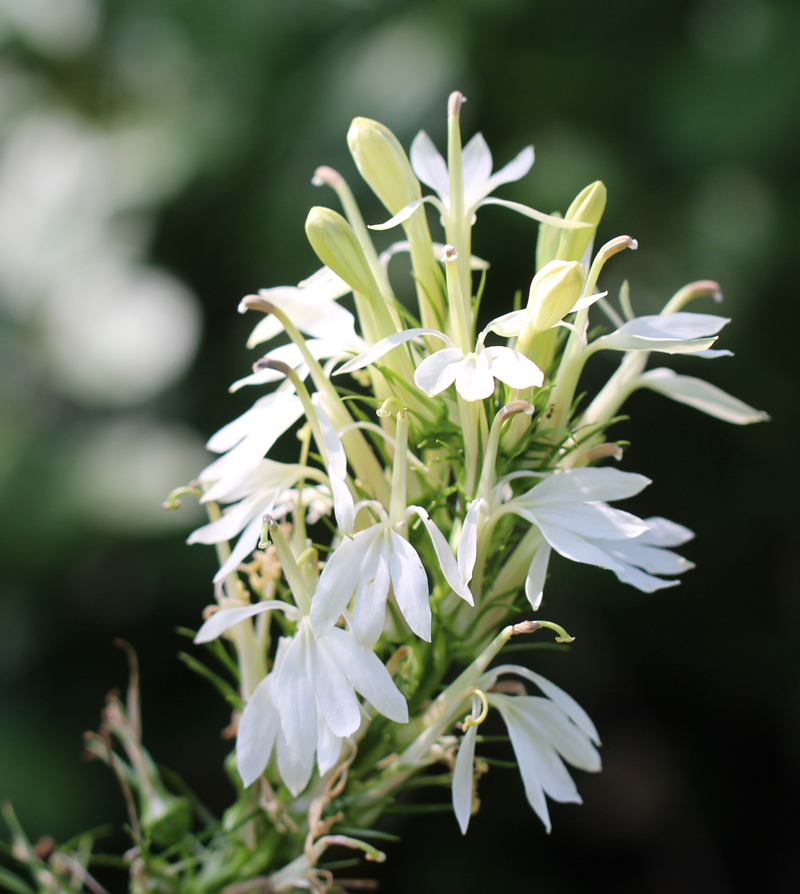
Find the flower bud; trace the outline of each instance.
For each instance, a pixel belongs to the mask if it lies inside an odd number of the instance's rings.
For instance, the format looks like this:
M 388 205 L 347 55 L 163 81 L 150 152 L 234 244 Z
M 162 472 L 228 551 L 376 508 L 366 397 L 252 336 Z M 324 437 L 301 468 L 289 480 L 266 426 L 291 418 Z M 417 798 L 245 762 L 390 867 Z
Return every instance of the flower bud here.
M 553 260 L 538 272 L 531 283 L 527 308 L 528 313 L 526 329 L 530 328 L 536 333 L 545 331 L 551 328 L 568 314 L 579 298 L 582 290 L 585 272 L 581 264 L 575 261 Z
M 421 197 L 420 185 L 413 172 L 406 154 L 398 140 L 390 130 L 378 122 L 367 118 L 358 117 L 353 120 L 347 135 L 348 145 L 361 175 L 390 212 L 394 215 L 407 205 Z
M 557 251 L 555 257 L 561 260 L 570 261 L 580 261 L 595 232 L 597 226 L 605 210 L 607 194 L 604 184 L 600 181 L 596 181 L 583 189 L 572 202 L 565 216 L 565 220 L 577 220 L 592 224 L 592 227 L 570 230 L 562 230 Z
M 343 217 L 332 209 L 316 206 L 309 211 L 305 226 L 307 237 L 316 254 L 323 263 L 344 280 L 357 292 L 366 296 L 374 296 L 378 289 L 363 250 L 354 231 Z

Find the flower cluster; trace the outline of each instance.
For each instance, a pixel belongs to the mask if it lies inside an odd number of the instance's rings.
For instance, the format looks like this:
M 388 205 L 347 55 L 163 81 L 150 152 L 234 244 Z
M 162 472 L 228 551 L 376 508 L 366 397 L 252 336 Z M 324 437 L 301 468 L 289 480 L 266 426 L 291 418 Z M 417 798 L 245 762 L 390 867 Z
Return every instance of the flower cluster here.
M 211 522 L 193 533 L 189 541 L 217 545 L 216 599 L 195 641 L 223 640 L 235 651 L 243 710 L 237 716 L 236 766 L 244 789 L 256 785 L 270 817 L 307 834 L 303 858 L 280 884 L 312 872 L 324 836 L 346 818 L 348 828 L 368 826 L 406 782 L 438 761 L 450 768 L 454 814 L 465 833 L 476 801 L 478 728 L 494 708 L 507 727 L 529 803 L 550 830 L 546 796 L 567 803 L 581 800 L 563 762 L 590 772 L 600 769 L 597 732 L 585 712 L 560 688 L 524 666 L 489 666 L 511 636 L 549 627 L 570 642 L 563 628 L 547 621 L 512 622 L 543 605 L 551 554 L 612 571 L 620 581 L 646 593 L 673 586 L 692 564 L 674 551 L 694 535 L 687 528 L 662 518 L 642 518 L 609 504 L 636 496 L 650 480 L 602 463 L 623 455 L 606 433 L 630 393 L 644 387 L 727 421 L 744 425 L 767 417 L 702 379 L 647 367 L 651 354 L 688 354 L 707 361 L 730 353 L 713 347 L 727 318 L 684 310 L 696 298 L 722 299 L 713 282 L 691 283 L 667 301 L 661 314 L 636 317 L 626 283 L 615 306 L 598 284 L 605 265 L 616 253 L 637 248 L 636 240 L 623 235 L 593 249 L 607 194 L 600 181 L 585 187 L 562 217 L 489 195 L 499 186 L 521 179 L 535 162 L 531 146 L 494 174 L 490 150 L 479 133 L 461 148 L 461 93 L 449 97 L 446 161 L 423 131 L 413 141 L 409 158 L 391 131 L 375 121 L 358 118 L 347 139 L 358 170 L 391 215 L 373 230 L 403 227 L 403 238 L 379 255 L 345 179 L 330 168 L 318 168 L 313 183 L 334 189 L 344 211 L 312 207 L 305 224 L 308 238 L 323 267 L 295 287 L 270 288 L 244 298 L 239 310 L 263 313 L 248 343 L 269 348 L 250 374 L 231 387 L 273 388 L 207 443 L 219 456 L 198 477 Z M 489 264 L 471 253 L 477 211 L 490 203 L 538 221 L 539 237 L 527 302 L 477 327 Z M 608 382 L 588 401 L 575 400 L 583 367 L 596 351 L 617 351 L 622 360 Z M 389 279 L 389 261 L 400 252 L 409 253 L 417 299 L 412 307 L 397 298 Z M 298 462 L 286 464 L 268 456 L 295 434 L 300 442 Z M 438 211 L 445 241 L 432 241 L 425 204 Z M 601 310 L 611 325 L 590 339 L 589 317 Z M 340 801 L 330 807 L 334 779 Z M 522 679 L 542 694 L 529 696 Z M 463 738 L 451 735 L 459 720 Z

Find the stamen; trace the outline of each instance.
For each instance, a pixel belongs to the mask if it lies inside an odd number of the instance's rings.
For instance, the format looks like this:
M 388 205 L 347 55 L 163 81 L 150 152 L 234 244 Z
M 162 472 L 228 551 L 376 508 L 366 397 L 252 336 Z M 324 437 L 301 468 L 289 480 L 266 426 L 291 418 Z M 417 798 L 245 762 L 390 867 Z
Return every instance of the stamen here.
M 475 688 L 472 694 L 478 697 L 482 702 L 482 709 L 480 714 L 476 718 L 471 714 L 466 717 L 462 724 L 462 729 L 465 733 L 470 726 L 478 726 L 484 722 L 488 714 L 489 706 L 488 699 L 482 690 Z

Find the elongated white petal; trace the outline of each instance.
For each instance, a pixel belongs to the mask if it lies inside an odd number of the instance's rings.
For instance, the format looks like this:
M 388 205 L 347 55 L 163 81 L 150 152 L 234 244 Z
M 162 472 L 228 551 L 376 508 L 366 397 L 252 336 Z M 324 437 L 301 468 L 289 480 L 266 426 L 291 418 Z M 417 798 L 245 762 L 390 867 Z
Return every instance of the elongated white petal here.
M 322 649 L 309 630 L 306 645 L 311 679 L 318 705 L 329 727 L 334 734 L 341 737 L 349 736 L 359 727 L 361 718 L 360 709 L 352 686 L 342 671 L 326 650 Z
M 227 508 L 220 518 L 194 531 L 187 539 L 187 543 L 192 544 L 197 543 L 214 544 L 229 540 L 238 534 L 254 516 L 263 514 L 267 505 L 274 501 L 276 495 L 274 491 L 258 492 Z
M 446 203 L 449 196 L 449 176 L 446 163 L 425 131 L 420 131 L 412 142 L 410 149 L 410 160 L 412 168 L 420 181 L 435 190 Z
M 586 712 L 577 702 L 562 689 L 555 684 L 538 674 L 524 667 L 516 665 L 504 665 L 493 668 L 481 681 L 481 685 L 486 685 L 489 689 L 501 674 L 515 674 L 531 681 L 567 715 L 596 745 L 600 745 L 600 740 L 596 728 Z
M 386 603 L 390 585 L 389 554 L 391 550 L 387 526 L 381 524 L 382 534 L 373 538 L 362 565 L 354 599 L 352 629 L 356 640 L 360 646 L 370 648 L 379 640 L 385 621 Z
M 417 328 L 395 333 L 379 341 L 368 349 L 343 365 L 336 371 L 335 375 L 352 372 L 370 365 L 395 348 L 413 339 L 425 336 L 435 337 L 452 346 L 451 340 L 445 335 L 437 330 Z
M 416 513 L 423 523 L 431 539 L 440 567 L 447 582 L 453 590 L 464 600 L 473 606 L 473 598 L 466 582 L 462 577 L 458 562 L 453 554 L 449 544 L 437 525 L 433 522 L 425 509 L 419 506 L 409 506 L 407 511 Z M 471 563 L 474 565 L 474 555 Z
M 579 536 L 558 526 L 539 523 L 539 527 L 549 544 L 560 554 L 566 558 L 581 563 L 595 565 L 599 567 L 615 571 L 620 570 L 619 564 L 609 555 L 598 547 Z
M 273 749 L 280 725 L 279 715 L 271 695 L 272 677 L 269 675 L 261 681 L 253 692 L 243 711 L 238 725 L 236 741 L 236 755 L 238 771 L 246 788 L 259 778 L 266 768 Z
M 651 338 L 660 338 L 667 337 L 686 340 L 715 335 L 731 320 L 717 315 L 702 314 L 687 312 L 679 312 L 671 314 L 641 316 L 628 321 L 616 331 Z
M 542 386 L 544 374 L 533 362 L 522 354 L 510 348 L 501 346 L 495 346 L 483 349 L 482 356 L 488 360 L 488 368 L 492 375 L 512 388 L 521 389 Z
M 717 359 L 723 357 L 734 356 L 732 351 L 725 349 L 707 349 L 709 350 L 694 352 L 693 357 L 699 357 L 705 359 Z
M 349 535 L 353 533 L 355 522 L 355 515 L 353 497 L 345 481 L 332 474 L 329 479 L 333 496 L 334 512 L 337 525 L 342 532 Z
M 293 324 L 302 332 L 315 338 L 348 340 L 355 337 L 354 318 L 352 314 L 334 301 L 311 294 L 309 290 L 299 290 L 290 300 L 277 300 L 264 296 L 285 312 Z M 247 346 L 251 348 L 272 338 L 284 329 L 275 316 L 270 315 L 263 318 L 256 326 L 248 339 Z M 352 291 L 352 287 L 340 280 L 344 288 L 337 297 L 347 294 Z
M 430 642 L 431 636 L 431 614 L 427 576 L 418 554 L 411 544 L 394 531 L 390 531 L 391 543 L 390 572 L 396 600 L 400 610 L 412 631 L 425 641 Z
M 276 679 L 273 697 L 280 715 L 282 732 L 285 736 L 290 749 L 295 751 L 305 766 L 309 760 L 313 761 L 317 740 L 317 703 L 310 671 L 308 657 L 308 641 L 311 633 L 305 629 L 306 625 L 301 621 L 297 632 L 286 650 L 284 659 Z
M 680 574 L 694 567 L 693 563 L 672 551 L 640 542 L 640 537 L 634 540 L 622 541 L 606 541 L 603 546 L 613 557 L 619 560 L 636 566 L 651 574 L 675 575 Z
M 636 537 L 648 530 L 647 524 L 634 515 L 611 507 L 604 503 L 550 503 L 537 505 L 532 511 L 540 524 L 557 525 L 582 537 L 613 541 Z
M 618 560 L 619 569 L 615 569 L 614 573 L 621 582 L 628 584 L 643 592 L 652 593 L 662 589 L 678 586 L 681 582 L 676 579 L 667 579 L 654 576 L 645 572 L 624 560 Z
M 460 349 L 451 347 L 437 351 L 425 358 L 417 368 L 414 375 L 415 384 L 430 396 L 435 396 L 450 387 L 455 381 L 461 365 L 464 361 L 464 354 Z
M 314 752 L 309 753 L 305 751 L 301 753 L 293 748 L 288 742 L 283 730 L 279 729 L 277 739 L 277 762 L 280 775 L 292 795 L 296 797 L 305 789 L 313 772 L 314 762 Z
M 262 527 L 262 521 L 260 516 L 255 516 L 245 528 L 227 559 L 215 574 L 213 580 L 215 584 L 224 580 L 227 575 L 235 571 L 238 566 L 251 554 L 258 544 Z M 277 518 L 277 513 L 271 513 Z
M 479 342 L 489 332 L 493 332 L 502 337 L 508 338 L 518 336 L 524 327 L 528 315 L 527 308 L 501 315 L 490 322 L 484 329 L 479 337 Z
M 495 380 L 489 368 L 489 357 L 483 357 L 485 351 L 481 354 L 469 353 L 458 366 L 455 382 L 456 389 L 463 399 L 473 401 L 489 398 L 493 393 L 495 388 Z
M 613 501 L 635 496 L 651 483 L 651 480 L 642 475 L 608 467 L 578 468 L 565 470 L 546 478 L 518 499 L 539 504 L 555 502 L 586 502 Z
M 534 611 L 538 610 L 541 604 L 551 551 L 550 545 L 543 541 L 536 551 L 530 564 L 525 583 L 525 593 Z
M 483 195 L 487 195 L 499 186 L 508 183 L 517 181 L 526 175 L 534 163 L 535 157 L 533 146 L 528 146 L 519 152 L 517 156 L 492 175 L 485 184 Z
M 477 499 L 470 502 L 467 507 L 467 512 L 463 523 L 458 547 L 457 562 L 463 584 L 467 585 L 472 577 L 477 554 L 477 538 L 479 517 L 481 513 L 488 513 L 488 506 L 485 500 Z
M 319 709 L 317 722 L 318 728 L 317 755 L 317 765 L 321 776 L 330 770 L 338 761 L 341 754 L 342 738 L 334 734 L 328 725 L 322 713 Z
M 607 296 L 609 292 L 605 291 L 603 292 L 581 297 L 571 309 L 569 313 L 575 312 L 591 306 L 602 298 Z
M 638 542 L 664 547 L 672 547 L 681 546 L 695 537 L 694 532 L 682 525 L 660 517 L 652 517 L 644 520 L 648 525 L 648 530 L 638 538 Z
M 496 205 L 504 207 L 522 214 L 537 221 L 562 229 L 582 229 L 590 225 L 583 222 L 574 220 L 568 220 L 543 213 L 526 205 L 511 201 L 501 199 L 494 197 L 483 198 L 479 203 L 477 207 L 489 205 Z
M 324 443 L 324 448 L 327 455 L 328 466 L 331 473 L 340 479 L 344 479 L 347 473 L 347 460 L 344 448 L 335 428 L 323 406 L 321 395 L 317 391 L 312 397 L 312 402 L 315 407 Z
M 301 613 L 294 605 L 278 600 L 268 600 L 252 605 L 218 610 L 212 614 L 206 622 L 202 625 L 193 642 L 198 644 L 212 641 L 236 624 L 261 613 L 265 611 L 278 610 L 283 611 L 290 620 L 295 621 L 299 620 Z
M 461 740 L 454 769 L 452 787 L 452 800 L 454 812 L 462 834 L 466 834 L 471 814 L 472 804 L 474 755 L 478 727 L 474 725 L 469 727 L 466 733 Z
M 688 376 L 680 375 L 669 369 L 659 368 L 645 373 L 639 377 L 639 383 L 676 401 L 695 408 L 712 416 L 734 424 L 742 425 L 769 420 L 769 414 L 757 410 L 712 384 L 700 379 Z
M 403 208 L 396 214 L 384 223 L 369 225 L 369 229 L 377 231 L 382 231 L 390 229 L 410 218 L 425 202 L 433 205 L 442 213 L 444 213 L 444 208 L 439 200 L 432 196 L 423 196 L 422 198 L 414 200 Z
M 206 446 L 213 452 L 224 453 L 232 448 L 249 434 L 266 426 L 281 433 L 290 427 L 302 413 L 302 404 L 296 394 L 286 391 L 277 391 L 258 400 L 252 408 L 225 426 L 209 439 Z
M 464 205 L 467 210 L 476 202 L 486 194 L 485 189 L 492 171 L 492 157 L 491 152 L 482 134 L 478 131 L 462 149 L 462 177 L 464 197 Z
M 381 714 L 394 721 L 405 724 L 408 720 L 408 710 L 406 700 L 393 681 L 387 669 L 372 650 L 359 647 L 351 634 L 340 628 L 333 628 L 328 635 L 319 641 L 320 647 L 328 651 L 345 674 L 357 692 L 370 702 Z
M 652 351 L 670 354 L 693 353 L 706 350 L 716 341 L 716 337 L 685 340 L 666 338 L 650 338 L 617 330 L 609 335 L 601 337 L 592 342 L 587 350 L 593 352 L 599 350 L 638 351 Z
M 324 636 L 336 623 L 353 595 L 361 574 L 361 570 L 372 543 L 377 533 L 373 527 L 355 534 L 354 539 L 347 539 L 331 554 L 321 574 L 317 589 L 313 597 L 310 612 L 310 619 L 312 630 L 317 638 Z
M 530 718 L 550 744 L 572 765 L 588 772 L 598 772 L 601 768 L 600 755 L 588 736 L 578 726 L 574 724 L 557 704 L 548 698 L 526 696 L 514 701 L 515 706 Z

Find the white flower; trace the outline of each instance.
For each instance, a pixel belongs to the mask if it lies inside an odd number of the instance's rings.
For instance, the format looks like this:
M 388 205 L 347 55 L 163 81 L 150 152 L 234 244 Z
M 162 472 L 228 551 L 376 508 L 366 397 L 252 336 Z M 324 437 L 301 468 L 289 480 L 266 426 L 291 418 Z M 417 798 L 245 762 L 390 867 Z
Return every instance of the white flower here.
M 278 769 L 289 790 L 296 796 L 305 788 L 313 770 L 315 756 L 321 775 L 331 768 L 338 758 L 342 740 L 355 732 L 361 724 L 361 707 L 355 693 L 362 695 L 378 711 L 396 722 L 405 723 L 409 719 L 406 702 L 383 664 L 375 653 L 358 645 L 350 632 L 335 627 L 323 637 L 314 638 L 308 618 L 288 603 L 273 600 L 239 608 L 224 609 L 214 613 L 198 632 L 195 643 L 211 641 L 233 626 L 264 611 L 280 610 L 299 625 L 293 637 L 281 637 L 273 669 L 257 686 L 243 711 L 237 734 L 237 765 L 246 787 L 253 783 L 266 768 L 276 744 Z
M 383 629 L 385 617 L 385 606 L 391 582 L 398 606 L 413 632 L 426 641 L 431 640 L 431 614 L 427 576 L 417 551 L 392 525 L 382 506 L 374 501 L 357 504 L 356 511 L 368 505 L 376 511 L 382 520 L 343 542 L 329 558 L 322 572 L 317 590 L 312 601 L 310 616 L 314 633 L 319 637 L 325 636 L 344 612 L 350 600 L 354 596 L 352 626 L 356 641 L 362 646 L 370 647 L 377 642 Z M 445 579 L 459 596 L 472 605 L 472 596 L 462 581 L 454 556 L 444 536 L 422 507 L 410 505 L 405 514 L 406 521 L 413 513 L 419 516 L 430 537 Z
M 499 711 L 507 727 L 522 778 L 527 799 L 550 833 L 551 825 L 545 795 L 559 802 L 582 803 L 576 788 L 564 765 L 564 761 L 580 769 L 595 773 L 601 769 L 600 758 L 595 746 L 601 744 L 596 729 L 586 713 L 570 696 L 553 683 L 524 667 L 505 665 L 493 669 L 479 679 L 477 687 L 485 692 L 489 706 Z M 457 757 L 453 780 L 452 794 L 454 810 L 462 832 L 466 833 L 471 813 L 473 768 L 477 726 L 470 726 L 462 740 Z M 500 675 L 513 673 L 534 683 L 547 697 L 520 695 L 512 696 L 490 691 Z
M 679 312 L 675 313 L 637 317 L 625 323 L 616 330 L 591 342 L 586 350 L 587 354 L 604 349 L 623 351 L 655 351 L 665 353 L 689 353 L 710 359 L 731 354 L 727 351 L 708 350 L 716 340 L 716 334 L 731 320 L 717 315 Z
M 554 473 L 517 498 L 507 499 L 509 479 L 520 475 L 507 476 L 493 489 L 491 505 L 477 499 L 469 507 L 462 534 L 463 553 L 459 547 L 459 565 L 463 579 L 471 574 L 475 558 L 476 531 L 481 511 L 487 512 L 495 519 L 508 512 L 513 512 L 538 527 L 543 539 L 534 553 L 525 583 L 526 596 L 535 610 L 541 603 L 551 549 L 572 560 L 612 570 L 620 580 L 647 592 L 674 585 L 678 581 L 664 581 L 647 573 L 676 574 L 693 567 L 691 563 L 660 548 L 684 543 L 693 535 L 688 529 L 662 519 L 642 520 L 631 514 L 608 506 L 606 502 L 634 496 L 651 482 L 646 477 L 610 468 L 574 468 Z
M 454 345 L 450 338 L 439 330 L 425 329 L 411 329 L 388 336 L 345 364 L 337 370 L 337 375 L 357 370 L 375 362 L 391 350 L 406 342 L 425 336 L 433 336 L 444 342 L 447 347 L 431 354 L 420 363 L 414 374 L 415 384 L 430 396 L 436 396 L 454 383 L 459 394 L 468 402 L 488 398 L 495 390 L 495 378 L 516 389 L 542 386 L 543 372 L 529 359 L 513 349 L 501 346 L 485 347 L 484 342 L 490 331 L 507 337 L 508 333 L 517 333 L 525 312 L 515 312 L 495 319 L 479 334 L 474 352 L 465 353 Z
M 295 286 L 282 286 L 259 290 L 258 295 L 285 312 L 299 330 L 316 338 L 347 342 L 353 339 L 358 340 L 354 328 L 354 319 L 351 313 L 337 304 L 336 300 L 350 293 L 353 288 L 326 266 Z M 283 326 L 277 318 L 270 314 L 261 319 L 248 340 L 248 347 L 270 340 L 283 331 Z

